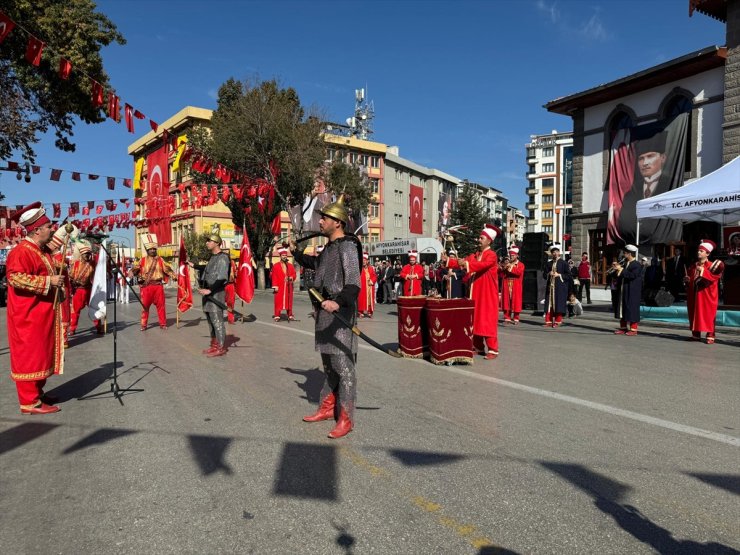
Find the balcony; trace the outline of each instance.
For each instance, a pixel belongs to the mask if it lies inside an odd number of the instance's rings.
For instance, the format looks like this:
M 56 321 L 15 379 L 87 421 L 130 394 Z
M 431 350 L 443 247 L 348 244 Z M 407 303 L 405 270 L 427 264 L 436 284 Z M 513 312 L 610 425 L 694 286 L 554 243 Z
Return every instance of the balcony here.
M 526 205 L 526 209 L 532 211 L 537 209 L 538 208 L 538 204 L 536 203 L 527 203 Z
M 528 187 L 526 190 L 525 194 L 529 196 L 534 195 L 538 192 L 536 187 Z
M 535 171 L 530 171 L 528 170 L 525 174 L 525 178 L 529 180 L 532 179 L 533 179 L 537 176 L 537 172 Z

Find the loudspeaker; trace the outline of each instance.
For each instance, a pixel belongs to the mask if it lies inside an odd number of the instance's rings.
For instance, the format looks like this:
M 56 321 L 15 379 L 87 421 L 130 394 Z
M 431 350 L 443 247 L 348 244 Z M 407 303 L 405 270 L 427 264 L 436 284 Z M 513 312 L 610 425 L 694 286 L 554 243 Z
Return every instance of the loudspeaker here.
M 541 286 L 540 282 L 542 282 L 540 270 L 534 269 L 525 269 L 523 281 L 523 308 L 537 312 L 542 310 L 538 303 L 540 298 L 544 298 L 544 286 Z
M 543 264 L 546 257 L 545 251 L 549 238 L 548 234 L 541 232 L 536 233 L 530 232 L 524 234 L 522 246 L 519 257 L 524 264 L 526 269 L 537 270 L 541 270 Z

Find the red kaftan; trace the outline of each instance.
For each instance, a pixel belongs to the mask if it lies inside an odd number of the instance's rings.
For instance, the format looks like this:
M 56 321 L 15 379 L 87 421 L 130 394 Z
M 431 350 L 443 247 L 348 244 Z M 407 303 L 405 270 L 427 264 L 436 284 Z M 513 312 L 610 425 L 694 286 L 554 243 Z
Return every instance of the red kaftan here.
M 63 372 L 63 345 L 61 317 L 61 306 L 54 307 L 54 290 L 50 285 L 50 278 L 54 273 L 53 261 L 47 249 L 40 247 L 30 239 L 25 239 L 8 253 L 7 262 L 8 300 L 7 307 L 7 323 L 10 353 L 11 378 L 17 382 L 44 382 L 50 375 Z M 35 406 L 39 399 L 21 399 L 21 406 Z
M 715 322 L 718 304 L 718 285 L 721 275 L 712 273 L 710 269 L 712 262 L 707 261 L 702 265 L 693 265 L 688 268 L 689 278 L 687 289 L 687 302 L 690 327 L 693 332 L 708 332 L 713 334 L 715 330 Z
M 502 294 L 502 309 L 505 315 L 511 312 L 516 313 L 521 313 L 522 307 L 523 282 L 525 267 L 521 261 L 517 260 L 510 268 L 509 271 L 502 270 L 502 285 L 503 289 Z
M 366 312 L 372 314 L 374 310 L 375 298 L 375 289 L 374 287 L 377 281 L 377 277 L 373 267 L 368 265 L 367 267 L 363 267 L 361 271 L 360 282 L 360 291 L 358 297 L 358 312 L 362 313 Z
M 400 276 L 404 281 L 403 286 L 403 292 L 404 296 L 417 296 L 422 294 L 423 267 L 419 264 L 407 264 L 402 269 Z
M 473 334 L 477 336 L 488 338 L 487 343 L 490 349 L 498 351 L 497 331 L 499 306 L 498 293 L 498 262 L 496 253 L 487 247 L 483 252 L 472 254 L 464 259 L 468 264 L 470 296 L 475 302 Z M 458 259 L 448 259 L 448 266 L 454 269 L 460 266 Z
M 279 317 L 283 309 L 286 310 L 289 316 L 293 316 L 293 305 L 294 283 L 297 276 L 295 268 L 292 264 L 279 262 L 273 266 L 271 277 L 272 288 L 277 288 L 274 297 L 274 317 Z

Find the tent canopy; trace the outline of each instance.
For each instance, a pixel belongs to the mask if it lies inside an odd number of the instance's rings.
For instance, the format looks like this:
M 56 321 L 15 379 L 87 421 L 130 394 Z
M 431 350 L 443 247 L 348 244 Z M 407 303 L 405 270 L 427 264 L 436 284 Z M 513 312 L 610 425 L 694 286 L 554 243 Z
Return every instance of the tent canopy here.
M 709 221 L 725 225 L 740 222 L 740 156 L 711 173 L 683 186 L 649 198 L 638 201 L 636 205 L 637 219 L 658 218 L 680 220 L 684 222 Z

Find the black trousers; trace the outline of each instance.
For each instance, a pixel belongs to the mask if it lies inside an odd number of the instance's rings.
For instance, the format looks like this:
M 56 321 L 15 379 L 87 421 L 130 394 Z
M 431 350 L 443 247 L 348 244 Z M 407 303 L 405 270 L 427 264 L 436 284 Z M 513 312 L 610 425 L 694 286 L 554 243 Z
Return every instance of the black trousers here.
M 579 279 L 580 283 L 578 290 L 577 297 L 579 301 L 583 301 L 582 295 L 584 287 L 586 288 L 587 302 L 589 303 L 591 302 L 590 295 L 590 279 Z

